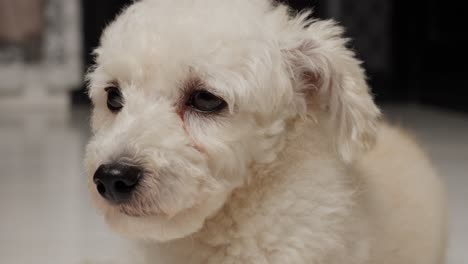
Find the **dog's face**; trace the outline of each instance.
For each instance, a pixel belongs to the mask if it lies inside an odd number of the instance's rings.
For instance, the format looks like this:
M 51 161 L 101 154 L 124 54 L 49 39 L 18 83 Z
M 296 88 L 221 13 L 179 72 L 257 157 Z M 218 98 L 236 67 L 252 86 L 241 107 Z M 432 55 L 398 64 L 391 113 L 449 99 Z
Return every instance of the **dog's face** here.
M 200 4 L 195 1 L 143 0 L 128 8 L 105 32 L 96 53 L 96 66 L 89 75 L 89 93 L 94 105 L 92 124 L 94 135 L 88 146 L 86 161 L 91 191 L 96 204 L 104 213 L 109 224 L 117 231 L 130 237 L 163 241 L 186 236 L 200 229 L 205 219 L 213 214 L 222 206 L 232 190 L 244 184 L 256 165 L 272 163 L 284 147 L 285 139 L 297 120 L 306 122 L 311 110 L 311 96 L 318 105 L 314 111 L 324 110 L 330 118 L 330 131 L 334 131 L 339 153 L 346 160 L 373 139 L 374 120 L 378 113 L 367 91 L 362 71 L 352 53 L 346 50 L 340 36 L 341 30 L 330 22 L 316 22 L 309 25 L 304 16 L 291 18 L 284 6 L 273 7 L 267 0 L 246 1 L 208 1 Z

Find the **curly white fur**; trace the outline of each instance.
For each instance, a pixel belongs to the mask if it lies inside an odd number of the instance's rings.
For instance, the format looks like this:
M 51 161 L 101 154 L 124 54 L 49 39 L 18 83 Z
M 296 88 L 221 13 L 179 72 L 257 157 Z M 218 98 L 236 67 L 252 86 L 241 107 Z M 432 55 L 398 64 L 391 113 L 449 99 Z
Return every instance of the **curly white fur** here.
M 311 20 L 308 13 L 293 15 L 286 6 L 264 0 L 141 0 L 128 7 L 105 31 L 96 53 L 96 65 L 89 74 L 89 93 L 94 105 L 92 124 L 94 136 L 88 147 L 86 162 L 91 180 L 98 166 L 112 161 L 129 162 L 144 166 L 146 173 L 131 202 L 118 206 L 110 204 L 100 197 L 90 180 L 90 188 L 95 202 L 112 228 L 129 238 L 147 241 L 142 247 L 149 264 L 211 263 L 215 264 L 308 263 L 336 264 L 341 263 L 434 264 L 442 262 L 444 235 L 444 201 L 442 188 L 428 161 L 416 145 L 400 131 L 378 122 L 380 114 L 370 95 L 360 63 L 346 46 L 341 27 L 332 21 Z M 215 115 L 204 115 L 184 108 L 184 100 L 195 84 L 223 98 L 229 106 L 227 110 Z M 105 87 L 116 84 L 122 92 L 124 103 L 122 111 L 116 114 L 107 109 Z

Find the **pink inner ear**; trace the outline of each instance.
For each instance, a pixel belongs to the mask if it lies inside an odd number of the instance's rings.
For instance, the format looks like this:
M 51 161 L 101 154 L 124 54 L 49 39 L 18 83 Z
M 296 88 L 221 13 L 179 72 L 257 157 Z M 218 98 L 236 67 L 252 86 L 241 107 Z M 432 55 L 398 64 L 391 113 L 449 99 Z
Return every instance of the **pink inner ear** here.
M 321 86 L 323 81 L 320 75 L 320 72 L 317 72 L 316 65 L 313 64 L 317 61 L 316 56 L 317 44 L 312 40 L 302 40 L 293 48 L 287 52 L 292 68 L 292 73 L 299 82 L 299 87 L 300 91 L 306 94 L 312 94 L 318 91 Z
M 321 79 L 318 73 L 317 73 L 310 71 L 306 71 L 301 74 L 301 78 L 304 83 L 305 87 L 304 87 L 307 93 L 315 92 L 316 91 L 320 88 L 321 84 Z

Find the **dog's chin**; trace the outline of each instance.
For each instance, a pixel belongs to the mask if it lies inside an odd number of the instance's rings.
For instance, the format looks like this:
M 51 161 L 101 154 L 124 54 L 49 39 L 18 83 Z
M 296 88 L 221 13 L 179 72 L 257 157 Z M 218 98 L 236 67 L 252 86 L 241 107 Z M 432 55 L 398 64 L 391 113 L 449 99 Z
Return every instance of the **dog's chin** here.
M 134 217 L 136 216 L 130 216 L 118 211 L 110 211 L 105 214 L 106 221 L 113 231 L 129 239 L 136 240 L 148 240 L 162 242 L 182 238 L 195 232 L 201 228 L 204 220 L 199 218 L 180 217 L 176 216 L 173 218 L 167 218 L 167 216 L 151 215 Z
M 108 205 L 103 209 L 106 221 L 113 231 L 129 239 L 162 242 L 183 238 L 195 233 L 201 229 L 206 219 L 212 217 L 223 205 L 226 200 L 229 193 L 221 193 L 211 197 L 204 202 L 194 207 L 183 210 L 172 216 L 165 214 L 156 214 L 136 216 L 128 214 L 116 207 Z

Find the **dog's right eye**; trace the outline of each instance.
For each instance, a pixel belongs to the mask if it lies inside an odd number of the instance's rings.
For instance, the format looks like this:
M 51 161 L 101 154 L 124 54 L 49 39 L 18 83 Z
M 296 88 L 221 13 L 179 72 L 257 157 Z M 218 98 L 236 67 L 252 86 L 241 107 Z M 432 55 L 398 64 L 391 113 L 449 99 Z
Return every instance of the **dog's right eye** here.
M 107 106 L 110 111 L 114 113 L 116 113 L 120 111 L 123 107 L 123 100 L 122 95 L 120 91 L 117 87 L 108 87 L 104 89 L 107 93 Z
M 187 103 L 193 109 L 198 112 L 205 113 L 211 113 L 219 111 L 226 107 L 227 103 L 221 98 L 205 90 L 198 90 L 193 92 L 189 99 Z

